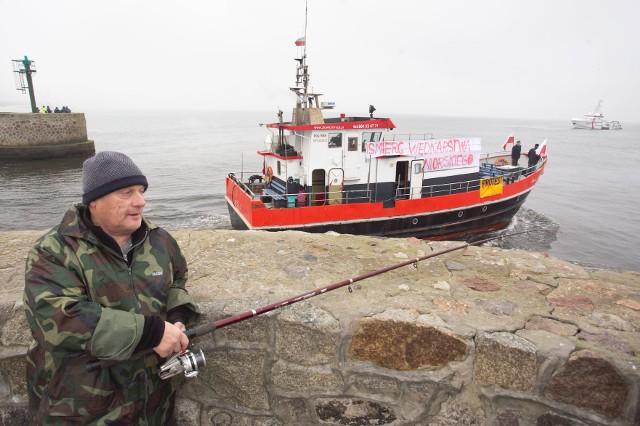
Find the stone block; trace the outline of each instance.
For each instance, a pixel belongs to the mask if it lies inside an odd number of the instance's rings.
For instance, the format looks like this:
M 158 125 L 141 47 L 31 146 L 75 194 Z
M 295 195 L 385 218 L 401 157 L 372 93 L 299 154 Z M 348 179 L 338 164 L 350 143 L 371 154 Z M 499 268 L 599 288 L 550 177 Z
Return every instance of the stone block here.
M 473 378 L 479 386 L 487 386 L 496 385 L 506 389 L 529 391 L 533 390 L 536 381 L 537 367 L 537 352 L 535 346 L 530 342 L 511 333 L 504 332 L 479 334 L 476 340 L 476 356 L 473 371 Z
M 319 399 L 315 404 L 315 412 L 319 423 L 351 425 L 383 425 L 390 424 L 396 421 L 397 416 L 392 407 L 376 402 L 359 399 L 345 398 L 336 398 L 332 399 Z
M 339 373 L 326 366 L 303 366 L 287 363 L 283 361 L 277 361 L 271 369 L 271 381 L 274 391 L 277 395 L 291 397 L 301 397 L 316 394 L 339 393 L 343 390 L 343 381 Z
M 607 418 L 612 419 L 619 417 L 623 414 L 623 409 L 629 394 L 629 386 L 616 367 L 603 357 L 590 351 L 583 350 L 572 354 L 566 364 L 552 376 L 545 391 L 545 395 L 553 400 L 595 412 Z
M 502 287 L 498 283 L 482 278 L 468 278 L 460 280 L 460 284 L 461 284 L 473 290 L 481 292 L 490 292 L 499 290 Z
M 583 331 L 576 336 L 579 340 L 597 343 L 599 346 L 604 347 L 610 350 L 621 352 L 632 356 L 636 356 L 636 352 L 627 341 L 613 334 L 606 332 L 595 334 L 587 333 Z
M 280 313 L 276 319 L 275 348 L 275 353 L 278 358 L 301 365 L 315 365 L 328 364 L 336 361 L 337 351 L 339 347 L 340 331 L 340 324 L 331 314 L 308 303 L 294 305 Z
M 416 426 L 456 426 L 460 425 L 469 426 L 485 426 L 485 413 L 481 408 L 468 406 L 466 405 L 450 401 L 449 403 L 443 405 L 439 414 L 428 421 L 416 423 Z
M 572 418 L 567 417 L 557 413 L 551 412 L 546 412 L 537 418 L 536 426 L 584 426 L 587 424 Z
M 577 295 L 569 295 L 567 296 L 551 297 L 547 297 L 548 302 L 555 307 L 564 308 L 575 311 L 591 312 L 593 309 L 593 303 L 591 299 L 585 296 Z
M 24 312 L 22 303 L 17 303 L 17 309 L 13 309 L 10 314 L 0 332 L 1 333 L 0 342 L 3 346 L 13 346 L 15 345 L 28 347 L 32 341 L 32 337 L 30 331 Z
M 497 316 L 509 316 L 512 312 L 518 308 L 518 304 L 509 300 L 500 298 L 498 299 L 476 299 L 474 302 L 475 305 L 484 311 Z
M 304 398 L 297 398 L 275 397 L 273 400 L 273 411 L 278 418 L 282 419 L 283 423 L 287 425 L 303 425 L 312 424 L 307 402 Z
M 236 404 L 255 410 L 267 409 L 269 406 L 265 376 L 266 355 L 261 352 L 238 349 L 224 349 L 226 350 L 205 351 L 207 364 L 199 373 L 196 384 L 202 391 L 201 396 L 208 398 L 216 398 L 231 401 Z M 194 391 L 188 394 L 193 397 Z
M 390 401 L 396 400 L 400 394 L 400 387 L 397 379 L 379 376 L 362 374 L 355 374 L 349 378 L 347 393 L 359 396 L 366 396 L 375 395 L 376 399 L 380 398 L 389 400 Z
M 208 410 L 205 417 L 204 425 L 245 426 L 283 426 L 283 423 L 279 419 L 268 416 L 243 413 L 224 408 L 213 407 Z
M 26 426 L 32 424 L 30 420 L 30 416 L 28 412 L 27 407 L 17 406 L 13 406 L 9 407 L 0 407 L 0 426 Z
M 468 346 L 463 339 L 446 330 L 423 324 L 392 320 L 366 319 L 360 325 L 352 340 L 349 353 L 353 358 L 371 363 L 394 370 L 403 371 L 417 370 L 423 368 L 438 368 L 446 365 L 450 362 L 463 360 L 467 356 Z
M 22 355 L 11 358 L 0 359 L 0 373 L 4 380 L 4 382 L 9 384 L 13 398 L 27 397 L 26 380 L 25 372 L 26 370 L 26 360 L 25 356 Z
M 516 283 L 516 287 L 520 289 L 526 290 L 530 290 L 543 293 L 551 288 L 545 284 L 530 280 L 521 280 Z
M 546 318 L 536 315 L 531 318 L 525 325 L 525 329 L 532 330 L 543 330 L 561 336 L 573 336 L 577 333 L 578 329 L 575 325 L 555 320 L 550 318 Z
M 202 404 L 189 399 L 177 397 L 176 400 L 176 407 L 175 416 L 177 424 L 181 426 L 200 426 L 200 421 L 202 406 Z

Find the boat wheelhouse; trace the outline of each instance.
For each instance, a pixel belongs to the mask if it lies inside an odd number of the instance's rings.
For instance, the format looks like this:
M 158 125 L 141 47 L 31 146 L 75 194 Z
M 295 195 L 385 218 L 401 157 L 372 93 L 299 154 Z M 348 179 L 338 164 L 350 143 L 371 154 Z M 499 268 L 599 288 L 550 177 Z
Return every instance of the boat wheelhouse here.
M 532 167 L 512 166 L 509 152 L 482 154 L 480 137 L 437 139 L 430 134 L 393 134 L 396 127 L 391 119 L 373 116 L 376 108 L 369 106 L 369 116 L 324 116 L 336 106 L 330 102 L 319 102 L 320 95 L 308 91 L 309 77 L 305 50 L 298 62 L 295 88 L 291 88 L 297 97 L 290 121 L 283 121 L 283 113 L 279 112 L 277 122 L 266 125 L 270 133 L 263 148 L 256 153 L 262 157 L 262 171 L 228 173 L 226 180 L 226 198 L 233 228 L 270 231 L 289 230 L 394 236 L 412 236 L 420 238 L 456 238 L 470 233 L 494 230 L 507 226 L 543 173 L 547 162 L 546 155 Z

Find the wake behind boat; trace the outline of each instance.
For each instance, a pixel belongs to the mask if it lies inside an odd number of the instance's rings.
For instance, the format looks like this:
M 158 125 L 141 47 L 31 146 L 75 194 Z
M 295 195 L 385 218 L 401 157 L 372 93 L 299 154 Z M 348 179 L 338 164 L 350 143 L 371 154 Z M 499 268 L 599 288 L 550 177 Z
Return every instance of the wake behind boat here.
M 270 231 L 297 230 L 312 232 L 334 231 L 340 233 L 440 239 L 460 237 L 470 233 L 489 231 L 506 227 L 522 205 L 544 171 L 547 161 L 545 153 L 530 167 L 510 165 L 510 151 L 481 154 L 481 139 L 474 137 L 436 139 L 430 134 L 413 135 L 392 134 L 396 127 L 391 118 L 374 117 L 375 107 L 369 106 L 369 116 L 324 116 L 336 106 L 331 102 L 319 102 L 320 94 L 310 92 L 306 50 L 306 36 L 295 42 L 304 49 L 297 60 L 296 84 L 292 89 L 297 98 L 290 121 L 283 121 L 282 112 L 278 112 L 278 121 L 265 126 L 271 131 L 264 149 L 257 151 L 263 162 L 263 171 L 245 171 L 229 173 L 226 179 L 226 199 L 233 228 Z
M 621 130 L 621 125 L 619 121 L 606 121 L 602 112 L 602 105 L 603 101 L 599 100 L 593 111 L 585 114 L 579 118 L 573 118 L 572 121 L 574 128 L 581 129 L 611 130 Z

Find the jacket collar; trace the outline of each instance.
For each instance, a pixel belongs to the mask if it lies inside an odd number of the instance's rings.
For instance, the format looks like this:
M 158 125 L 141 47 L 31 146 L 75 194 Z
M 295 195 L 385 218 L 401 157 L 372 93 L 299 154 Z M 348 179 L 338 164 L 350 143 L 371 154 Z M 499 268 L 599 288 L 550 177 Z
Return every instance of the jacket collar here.
M 119 246 L 116 241 L 103 231 L 102 228 L 96 225 L 91 221 L 88 209 L 84 204 L 77 204 L 70 207 L 65 214 L 57 230 L 62 234 L 75 238 L 91 240 L 100 242 L 108 246 L 118 252 L 120 251 Z M 143 217 L 141 226 L 132 235 L 132 241 L 134 245 L 144 239 L 147 230 L 157 229 L 157 226 Z

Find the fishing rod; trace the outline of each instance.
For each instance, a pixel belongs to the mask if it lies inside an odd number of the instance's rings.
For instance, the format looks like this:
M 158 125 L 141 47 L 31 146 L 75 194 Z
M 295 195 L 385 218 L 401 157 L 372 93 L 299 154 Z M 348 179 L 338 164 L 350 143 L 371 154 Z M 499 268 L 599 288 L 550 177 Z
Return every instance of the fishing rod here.
M 185 335 L 190 339 L 211 333 L 218 329 L 294 304 L 345 286 L 349 286 L 349 292 L 352 292 L 351 284 L 375 276 L 412 264 L 417 268 L 417 263 L 424 260 L 469 247 L 480 245 L 487 242 L 528 232 L 527 231 L 513 233 L 492 237 L 468 243 L 445 249 L 399 263 L 377 270 L 351 278 L 317 289 L 300 294 L 287 299 L 231 316 L 215 322 L 194 327 L 185 331 Z M 185 349 L 175 354 L 162 365 L 159 372 L 161 378 L 165 379 L 183 373 L 188 377 L 197 377 L 198 369 L 206 365 L 206 361 L 204 355 L 200 349 L 195 352 L 189 349 Z M 122 361 L 111 361 L 93 360 L 86 363 L 87 371 L 91 372 L 101 368 L 105 368 L 116 364 Z M 140 354 L 140 356 L 153 352 L 151 349 Z

